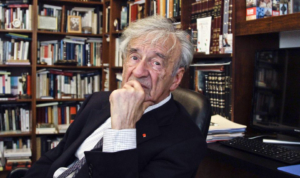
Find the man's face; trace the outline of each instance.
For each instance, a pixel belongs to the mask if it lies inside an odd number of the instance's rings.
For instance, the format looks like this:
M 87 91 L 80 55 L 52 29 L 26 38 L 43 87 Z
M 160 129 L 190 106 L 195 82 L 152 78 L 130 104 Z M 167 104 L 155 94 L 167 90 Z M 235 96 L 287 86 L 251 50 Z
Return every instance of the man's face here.
M 122 87 L 127 81 L 135 80 L 139 82 L 144 90 L 146 97 L 144 102 L 152 102 L 155 104 L 161 101 L 166 98 L 169 94 L 169 92 L 175 90 L 179 84 L 182 78 L 184 72 L 183 68 L 178 69 L 175 76 L 172 76 L 173 69 L 175 64 L 177 64 L 180 53 L 180 49 L 178 43 L 173 50 L 169 51 L 169 49 L 174 45 L 173 41 L 175 41 L 171 38 L 164 42 L 164 39 L 159 40 L 156 44 L 151 44 L 151 36 L 148 41 L 145 36 L 141 36 L 130 41 L 128 47 L 127 51 L 127 55 L 124 61 L 123 71 L 122 78 L 123 76 Z

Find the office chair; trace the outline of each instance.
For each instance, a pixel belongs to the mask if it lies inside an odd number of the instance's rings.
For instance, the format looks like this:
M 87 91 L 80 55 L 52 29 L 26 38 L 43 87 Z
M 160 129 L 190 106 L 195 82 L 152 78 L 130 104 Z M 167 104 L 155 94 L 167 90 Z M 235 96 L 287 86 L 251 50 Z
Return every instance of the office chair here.
M 7 176 L 7 178 L 20 178 L 24 177 L 28 169 L 29 168 L 15 168 L 17 169 L 13 169 Z
M 204 96 L 204 95 L 188 89 L 184 89 L 179 87 L 177 89 L 172 92 L 174 100 L 175 100 L 181 104 L 187 111 L 191 116 L 193 120 L 199 128 L 205 138 L 206 138 L 208 131 L 211 118 L 211 108 L 210 104 L 209 99 Z

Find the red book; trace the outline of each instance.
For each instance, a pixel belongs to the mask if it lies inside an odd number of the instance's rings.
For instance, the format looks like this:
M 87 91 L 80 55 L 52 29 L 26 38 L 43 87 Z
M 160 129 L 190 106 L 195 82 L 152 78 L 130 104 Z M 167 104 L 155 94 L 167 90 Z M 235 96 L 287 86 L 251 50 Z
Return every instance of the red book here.
M 60 122 L 62 122 L 61 117 L 61 107 L 58 107 L 58 123 L 59 125 L 63 123 Z
M 48 46 L 44 46 L 44 57 L 47 58 L 48 58 Z
M 49 70 L 49 73 L 54 74 L 67 76 L 72 77 L 73 75 L 73 73 L 71 72 L 58 71 L 54 70 Z
M 31 96 L 31 76 L 29 75 L 27 75 L 27 82 L 26 80 L 27 84 L 27 95 Z
M 138 4 L 133 4 L 135 5 L 131 5 L 131 15 L 130 13 L 131 17 L 131 22 L 133 22 L 137 20 L 138 8 Z
M 70 124 L 71 123 L 73 122 L 77 112 L 77 110 L 76 106 L 70 106 L 70 118 L 69 116 L 70 120 Z
M 158 16 L 160 13 L 160 0 L 156 0 L 157 12 Z
M 27 8 L 30 6 L 27 4 L 12 4 L 7 6 L 10 8 Z

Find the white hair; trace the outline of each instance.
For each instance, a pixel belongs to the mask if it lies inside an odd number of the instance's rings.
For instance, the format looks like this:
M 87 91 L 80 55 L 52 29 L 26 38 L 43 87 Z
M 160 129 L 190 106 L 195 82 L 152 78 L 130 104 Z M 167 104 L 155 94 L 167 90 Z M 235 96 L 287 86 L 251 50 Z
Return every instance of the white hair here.
M 188 35 L 185 31 L 176 29 L 170 21 L 166 18 L 159 16 L 152 16 L 137 21 L 130 24 L 128 28 L 124 31 L 122 37 L 121 36 L 120 50 L 122 54 L 124 60 L 127 54 L 129 42 L 133 39 L 137 38 L 144 35 L 152 37 L 155 36 L 151 40 L 151 44 L 155 44 L 158 41 L 163 39 L 164 44 L 170 37 L 174 39 L 174 45 L 170 48 L 168 52 L 175 48 L 177 41 L 180 47 L 180 54 L 178 62 L 174 67 L 172 74 L 174 76 L 179 68 L 184 67 L 186 71 L 192 61 L 193 57 L 193 46 L 189 40 Z

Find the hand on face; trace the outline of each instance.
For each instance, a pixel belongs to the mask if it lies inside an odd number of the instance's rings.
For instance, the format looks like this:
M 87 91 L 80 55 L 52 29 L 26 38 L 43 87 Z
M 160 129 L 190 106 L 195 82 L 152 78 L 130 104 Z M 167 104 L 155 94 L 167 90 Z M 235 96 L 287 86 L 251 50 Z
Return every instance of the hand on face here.
M 144 102 L 145 100 L 145 93 L 140 83 L 134 80 L 126 82 L 121 89 L 114 90 L 110 95 L 111 115 L 112 125 L 111 123 L 112 129 L 118 129 L 116 130 L 124 129 L 128 129 L 135 128 L 136 123 L 142 116 L 144 112 L 147 107 L 153 104 L 154 103 L 148 102 Z

